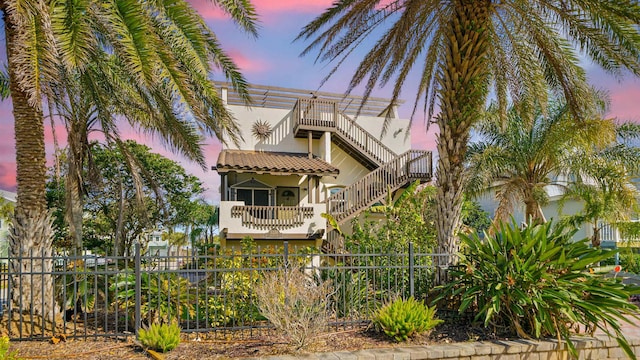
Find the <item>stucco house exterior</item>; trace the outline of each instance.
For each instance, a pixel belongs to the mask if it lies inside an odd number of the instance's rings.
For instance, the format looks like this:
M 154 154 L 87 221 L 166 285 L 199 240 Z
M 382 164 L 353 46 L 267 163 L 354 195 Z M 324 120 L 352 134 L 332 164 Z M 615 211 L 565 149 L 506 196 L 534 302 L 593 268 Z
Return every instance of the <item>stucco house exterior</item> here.
M 253 100 L 252 106 L 247 107 L 228 83 L 217 83 L 223 101 L 236 118 L 243 138 L 236 144 L 227 138 L 214 167 L 221 177 L 220 229 L 222 246 L 233 246 L 246 237 L 251 237 L 259 244 L 278 244 L 285 240 L 297 245 L 322 247 L 326 250 L 339 248 L 342 242 L 321 214 L 328 213 L 340 224 L 344 224 L 372 205 L 385 199 L 389 191 L 396 192 L 416 180 L 429 181 L 432 176 L 432 157 L 430 152 L 410 149 L 409 119 L 399 119 L 396 106 L 388 106 L 389 99 L 371 98 L 361 107 L 362 98 L 333 93 L 255 85 L 251 85 L 249 90 Z M 391 118 L 388 130 L 381 136 L 385 117 Z

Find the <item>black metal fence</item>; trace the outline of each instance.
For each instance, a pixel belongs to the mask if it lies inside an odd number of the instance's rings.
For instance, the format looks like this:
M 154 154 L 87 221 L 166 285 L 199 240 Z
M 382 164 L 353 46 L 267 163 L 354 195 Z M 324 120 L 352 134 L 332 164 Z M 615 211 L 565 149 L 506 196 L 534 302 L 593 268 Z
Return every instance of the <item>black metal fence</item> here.
M 133 256 L 33 256 L 19 258 L 1 259 L 3 266 L 0 273 L 0 312 L 3 320 L 1 325 L 14 340 L 41 339 L 61 334 L 71 337 L 126 337 L 135 334 L 140 327 L 159 321 L 177 321 L 185 332 L 205 332 L 214 336 L 232 331 L 245 337 L 258 335 L 271 326 L 258 310 L 254 289 L 266 272 L 280 270 L 285 266 L 298 266 L 316 281 L 329 282 L 331 291 L 328 300 L 331 328 L 349 328 L 368 324 L 372 314 L 380 305 L 398 296 L 427 298 L 437 264 L 448 263 L 449 256 L 428 253 L 411 244 L 399 249 L 363 249 L 342 254 L 329 254 L 291 247 L 285 242 L 282 248 L 256 248 L 246 254 L 230 250 L 208 254 L 189 254 L 178 256 L 143 256 L 137 244 Z M 39 289 L 50 297 L 40 301 L 55 308 L 56 316 L 37 316 L 46 313 L 42 304 L 25 303 L 33 289 Z M 53 293 L 44 291 L 47 284 L 52 284 Z M 51 266 L 32 266 L 44 262 Z

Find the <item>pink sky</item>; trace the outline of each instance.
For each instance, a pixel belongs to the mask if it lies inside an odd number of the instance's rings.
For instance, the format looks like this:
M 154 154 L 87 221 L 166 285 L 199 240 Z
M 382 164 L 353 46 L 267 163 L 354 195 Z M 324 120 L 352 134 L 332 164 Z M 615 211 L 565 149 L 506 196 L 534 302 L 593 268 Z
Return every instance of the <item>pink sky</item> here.
M 331 4 L 332 0 L 253 0 L 260 17 L 258 39 L 253 39 L 242 32 L 220 11 L 208 0 L 190 0 L 202 15 L 217 35 L 228 54 L 234 58 L 250 83 L 315 90 L 331 67 L 322 63 L 314 64 L 314 56 L 299 57 L 300 52 L 304 49 L 305 42 L 293 42 L 294 38 L 303 26 Z M 620 79 L 614 79 L 601 71 L 589 68 L 590 79 L 592 83 L 609 91 L 611 102 L 610 115 L 615 116 L 622 120 L 640 121 L 640 80 L 627 76 Z M 0 102 L 0 185 L 0 189 L 15 190 L 15 159 L 13 129 L 13 119 L 10 101 Z M 190 172 L 200 177 L 207 189 L 205 196 L 211 202 L 219 202 L 219 175 L 212 170 L 204 171 L 198 166 L 172 154 L 163 148 L 160 142 L 147 139 L 145 142 L 153 147 L 155 151 L 177 160 Z M 423 119 L 417 116 L 412 131 L 412 144 L 415 149 L 435 150 L 435 133 L 438 127 L 432 126 L 426 134 Z M 353 65 L 346 64 L 345 68 L 324 85 L 321 90 L 343 93 L 346 86 L 346 79 L 350 78 Z M 214 139 L 206 139 L 208 145 L 204 148 L 209 168 L 215 163 L 221 145 Z M 410 114 L 413 97 L 407 89 L 403 97 L 407 100 L 407 104 L 400 109 L 400 115 L 407 118 Z M 130 128 L 122 131 L 124 138 L 140 138 Z M 59 142 L 64 145 L 64 128 L 57 128 Z M 52 155 L 53 149 L 49 128 L 47 153 Z M 380 89 L 373 96 L 388 96 L 388 89 Z M 217 79 L 222 79 L 219 73 L 213 76 Z M 354 56 L 353 61 L 359 60 Z

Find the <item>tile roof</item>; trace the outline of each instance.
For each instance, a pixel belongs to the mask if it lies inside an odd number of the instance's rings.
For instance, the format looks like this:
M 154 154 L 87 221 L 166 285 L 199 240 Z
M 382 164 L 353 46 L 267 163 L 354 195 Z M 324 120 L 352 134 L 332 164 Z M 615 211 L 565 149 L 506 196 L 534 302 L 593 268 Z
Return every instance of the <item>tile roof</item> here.
M 339 174 L 339 169 L 324 161 L 318 158 L 309 159 L 307 153 L 265 152 L 261 151 L 231 150 L 222 150 L 217 160 L 216 169 L 219 173 L 236 172 L 265 173 L 269 174 L 284 175 L 295 174 L 308 175 L 335 176 Z

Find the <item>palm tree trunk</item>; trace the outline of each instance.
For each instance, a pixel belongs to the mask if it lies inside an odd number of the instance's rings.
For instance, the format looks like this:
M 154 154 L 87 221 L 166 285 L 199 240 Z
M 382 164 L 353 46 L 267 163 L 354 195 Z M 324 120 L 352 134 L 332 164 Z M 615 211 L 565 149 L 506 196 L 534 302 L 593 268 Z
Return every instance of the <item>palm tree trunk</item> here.
M 530 196 L 525 199 L 525 222 L 529 225 L 541 224 L 547 221 L 546 220 L 540 206 L 539 202 L 532 197 L 534 196 Z
M 0 7 L 4 13 L 5 31 L 11 94 L 13 109 L 16 147 L 17 183 L 17 201 L 10 239 L 11 270 L 14 274 L 27 273 L 37 273 L 41 275 L 16 275 L 12 277 L 12 301 L 14 309 L 18 310 L 23 314 L 29 314 L 35 322 L 35 317 L 40 317 L 48 323 L 53 320 L 58 311 L 53 294 L 51 248 L 53 236 L 51 217 L 47 209 L 45 194 L 46 172 L 46 158 L 44 142 L 44 121 L 42 109 L 29 103 L 28 94 L 17 84 L 15 71 L 18 57 L 23 50 L 17 41 L 19 28 L 7 14 L 6 1 L 0 1 Z M 39 258 L 32 261 L 20 258 L 32 255 Z M 45 327 L 46 322 L 34 325 Z
M 487 58 L 487 35 L 484 30 L 489 17 L 488 8 L 491 3 L 487 0 L 458 0 L 451 21 L 447 30 L 449 42 L 445 51 L 446 65 L 438 77 L 438 82 L 440 89 L 440 112 L 436 119 L 440 130 L 437 147 L 439 155 L 437 167 L 436 222 L 438 245 L 438 252 L 442 254 L 455 254 L 459 249 L 457 234 L 460 221 L 463 193 L 463 164 L 471 126 L 478 121 L 484 108 L 488 85 Z M 439 259 L 441 265 L 449 264 L 450 259 Z M 443 281 L 443 277 L 439 275 L 435 281 Z
M 601 239 L 600 232 L 601 228 L 598 225 L 596 220 L 593 225 L 593 234 L 591 238 L 591 243 L 593 248 L 599 248 L 601 244 Z
M 67 159 L 68 169 L 66 179 L 66 195 L 65 193 L 66 205 L 65 217 L 69 228 L 69 237 L 76 251 L 82 250 L 83 246 L 83 234 L 82 230 L 83 212 L 83 193 L 82 175 L 84 159 L 83 138 L 85 135 L 81 128 L 77 125 L 75 121 L 70 121 L 68 140 L 68 152 Z
M 120 173 L 119 186 L 119 209 L 115 234 L 115 241 L 116 255 L 121 256 L 125 255 L 124 233 L 123 229 L 125 204 L 123 184 L 122 176 Z

